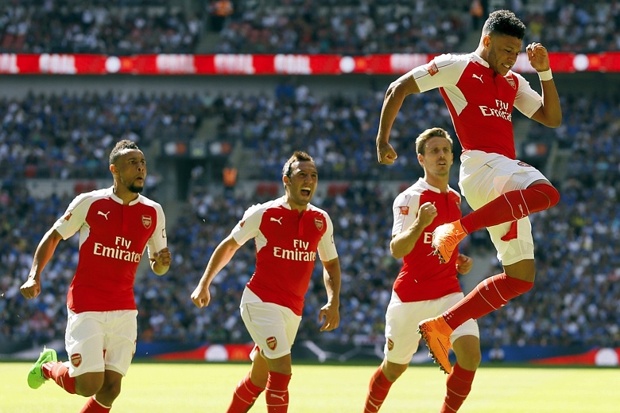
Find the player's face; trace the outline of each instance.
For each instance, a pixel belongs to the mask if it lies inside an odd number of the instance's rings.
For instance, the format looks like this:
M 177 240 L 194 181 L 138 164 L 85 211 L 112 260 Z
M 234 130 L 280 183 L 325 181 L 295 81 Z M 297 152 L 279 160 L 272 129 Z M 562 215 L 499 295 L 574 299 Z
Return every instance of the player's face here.
M 304 209 L 311 200 L 315 192 L 318 182 L 318 171 L 313 161 L 299 161 L 292 164 L 290 177 L 284 177 L 285 186 L 289 204 L 292 208 L 299 209 Z
M 144 188 L 147 172 L 146 161 L 143 153 L 139 150 L 128 150 L 120 156 L 115 163 L 118 183 L 126 188 L 131 192 L 136 193 L 140 193 Z
M 502 76 L 505 76 L 514 65 L 521 50 L 522 46 L 522 41 L 516 37 L 498 34 L 495 34 L 491 36 L 487 36 L 488 39 L 484 39 L 485 45 L 486 55 L 485 59 L 493 70 Z
M 420 162 L 424 169 L 427 176 L 445 177 L 449 176 L 451 166 L 452 166 L 454 157 L 452 150 L 452 146 L 449 140 L 443 137 L 433 137 L 428 139 L 425 145 L 425 151 L 424 155 L 420 155 Z

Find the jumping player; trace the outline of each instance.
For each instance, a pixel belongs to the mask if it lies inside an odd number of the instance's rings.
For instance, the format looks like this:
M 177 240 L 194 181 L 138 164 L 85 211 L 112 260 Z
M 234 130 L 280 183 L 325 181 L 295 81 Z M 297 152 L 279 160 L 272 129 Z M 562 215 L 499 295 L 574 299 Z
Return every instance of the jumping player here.
M 406 96 L 438 88 L 446 103 L 463 150 L 459 185 L 463 194 L 474 211 L 459 220 L 439 226 L 433 233 L 432 245 L 441 262 L 449 262 L 458 243 L 469 233 L 486 227 L 497 250 L 498 259 L 502 262 L 504 272 L 483 280 L 470 294 L 439 317 L 420 323 L 420 329 L 434 358 L 447 373 L 451 370 L 448 358 L 449 337 L 453 330 L 469 319 L 476 319 L 505 305 L 509 300 L 530 290 L 535 278 L 534 244 L 528 215 L 553 207 L 560 199 L 559 193 L 538 169 L 516 159 L 512 119 L 513 107 L 526 116 L 548 127 L 559 127 L 562 117 L 559 97 L 553 79 L 547 51 L 540 43 L 531 43 L 526 47 L 527 57 L 540 78 L 542 96 L 534 90 L 522 76 L 512 71 L 521 50 L 526 27 L 511 11 L 499 10 L 490 14 L 483 27 L 479 47 L 472 53 L 461 55 L 440 55 L 429 63 L 415 68 L 392 83 L 385 94 L 376 141 L 379 163 L 392 164 L 398 155 L 389 143 L 389 136 L 394 121 Z

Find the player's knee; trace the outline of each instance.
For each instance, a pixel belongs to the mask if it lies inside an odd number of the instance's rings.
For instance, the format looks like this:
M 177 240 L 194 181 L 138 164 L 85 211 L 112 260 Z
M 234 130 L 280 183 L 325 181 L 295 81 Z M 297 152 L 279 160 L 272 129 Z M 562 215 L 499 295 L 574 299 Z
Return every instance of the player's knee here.
M 82 380 L 76 382 L 76 393 L 81 396 L 88 397 L 95 396 L 93 395 L 97 394 L 102 387 L 102 381 L 94 380 Z
M 407 364 L 398 364 L 386 361 L 383 367 L 383 372 L 386 378 L 392 383 L 396 381 L 406 370 L 408 366 Z
M 506 279 L 506 282 L 509 289 L 513 291 L 515 296 L 521 295 L 526 293 L 532 289 L 534 285 L 534 281 L 528 281 L 508 276 Z
M 549 201 L 549 208 L 550 208 L 558 204 L 560 200 L 560 194 L 558 190 L 553 186 L 549 184 L 536 184 L 536 190 L 546 195 Z

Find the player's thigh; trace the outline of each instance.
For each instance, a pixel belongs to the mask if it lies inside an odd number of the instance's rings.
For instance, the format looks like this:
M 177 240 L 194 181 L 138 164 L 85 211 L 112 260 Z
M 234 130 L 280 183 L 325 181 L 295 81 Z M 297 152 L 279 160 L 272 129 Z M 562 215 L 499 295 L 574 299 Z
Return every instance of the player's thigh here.
M 468 151 L 461 156 L 461 162 L 459 186 L 468 203 L 474 210 L 479 208 L 506 192 L 527 188 L 532 183 L 539 180 L 546 180 L 545 176 L 533 166 L 518 160 L 509 159 L 502 155 L 486 153 L 479 151 Z
M 386 313 L 386 326 L 385 333 L 386 341 L 384 349 L 384 353 L 387 361 L 397 364 L 408 364 L 414 354 L 417 350 L 421 337 L 418 331 L 418 325 L 422 320 L 433 317 L 441 314 L 442 303 L 435 300 L 431 300 L 415 302 L 401 302 L 394 293 L 389 304 Z
M 136 350 L 137 332 L 137 310 L 124 310 L 122 311 L 114 311 L 106 313 L 108 317 L 106 326 L 105 353 L 105 370 L 112 371 L 119 373 L 122 377 L 126 375 Z
M 534 244 L 531 223 L 528 216 L 514 222 L 501 224 L 487 228 L 489 234 L 492 242 L 497 252 L 497 258 L 504 266 L 511 265 L 524 260 L 534 260 Z M 511 237 L 505 238 L 509 231 L 517 231 Z
M 273 359 L 280 358 L 290 353 L 293 344 L 301 321 L 301 317 L 296 315 L 290 309 L 273 303 L 255 302 L 250 302 L 241 304 L 241 316 L 248 331 L 253 340 L 260 348 L 263 354 L 266 358 Z
M 69 373 L 72 378 L 87 373 L 103 373 L 105 369 L 104 356 L 104 351 L 105 323 L 102 313 L 98 312 L 87 312 L 76 314 L 69 310 L 66 330 L 65 335 L 65 345 L 69 360 Z

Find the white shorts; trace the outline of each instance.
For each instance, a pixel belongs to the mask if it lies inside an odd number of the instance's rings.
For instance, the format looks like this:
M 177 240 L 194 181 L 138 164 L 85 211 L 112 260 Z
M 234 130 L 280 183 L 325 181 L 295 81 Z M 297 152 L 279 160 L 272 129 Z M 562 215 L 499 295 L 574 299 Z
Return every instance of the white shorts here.
M 68 320 L 65 337 L 65 344 L 69 359 L 69 373 L 72 378 L 85 373 L 100 372 L 107 370 L 115 371 L 125 377 L 136 349 L 137 331 L 137 310 L 129 310 L 98 312 L 85 312 L 77 314 L 68 309 Z
M 248 288 L 246 287 L 243 293 L 240 306 L 240 311 L 242 319 L 250 335 L 265 357 L 269 359 L 274 359 L 282 357 L 290 353 L 301 321 L 301 316 L 296 315 L 291 309 L 277 304 L 264 302 Z
M 386 313 L 386 328 L 385 332 L 386 342 L 384 350 L 387 361 L 398 364 L 409 364 L 418 347 L 421 336 L 417 331 L 419 323 L 425 319 L 435 317 L 441 314 L 464 297 L 463 293 L 453 293 L 439 299 L 415 302 L 402 302 L 394 290 Z M 452 343 L 460 337 L 468 335 L 479 337 L 479 331 L 477 321 L 470 319 L 454 330 L 450 337 Z
M 502 155 L 480 151 L 472 150 L 461 153 L 461 161 L 459 186 L 469 205 L 475 210 L 495 199 L 503 193 L 514 190 L 524 189 L 537 180 L 546 179 L 544 175 L 535 168 L 521 161 L 510 159 Z M 527 259 L 534 259 L 534 246 L 529 217 L 516 221 L 517 237 L 505 242 L 501 238 L 508 233 L 512 223 L 505 223 L 494 226 L 487 229 L 497 252 L 497 256 L 503 265 L 509 265 Z

